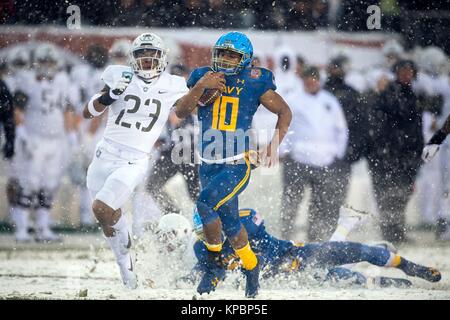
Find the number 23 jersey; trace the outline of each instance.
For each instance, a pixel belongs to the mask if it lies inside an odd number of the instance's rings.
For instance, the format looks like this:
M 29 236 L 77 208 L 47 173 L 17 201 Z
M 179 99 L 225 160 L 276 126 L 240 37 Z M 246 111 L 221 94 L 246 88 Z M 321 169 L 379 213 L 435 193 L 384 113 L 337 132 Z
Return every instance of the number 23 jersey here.
M 129 74 L 133 74 L 132 80 L 126 89 L 119 97 L 109 108 L 108 115 L 108 119 L 104 133 L 104 138 L 111 140 L 115 142 L 146 153 L 150 153 L 153 146 L 163 129 L 174 104 L 177 100 L 187 93 L 188 89 L 184 78 L 163 72 L 158 79 L 150 84 L 145 83 L 134 74 L 131 68 L 126 66 L 112 65 L 105 69 L 101 78 L 109 87 L 113 86 L 117 80 L 121 78 L 123 73 Z

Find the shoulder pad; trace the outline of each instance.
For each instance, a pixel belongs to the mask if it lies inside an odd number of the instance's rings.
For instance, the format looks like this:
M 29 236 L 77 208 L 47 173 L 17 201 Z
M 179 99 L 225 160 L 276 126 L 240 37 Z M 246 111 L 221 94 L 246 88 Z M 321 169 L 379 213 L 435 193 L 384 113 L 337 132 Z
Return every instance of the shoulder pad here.
M 248 75 L 250 79 L 259 80 L 260 80 L 264 81 L 268 79 L 272 80 L 273 76 L 273 72 L 268 69 L 260 67 L 252 67 L 248 69 Z
M 104 82 L 104 83 L 110 87 L 111 87 L 116 84 L 117 80 L 119 80 L 122 76 L 123 72 L 130 72 L 134 74 L 134 73 L 131 67 L 127 66 L 119 65 L 109 65 L 104 71 L 101 76 L 101 78 Z
M 214 71 L 210 68 L 212 67 L 204 66 L 202 67 L 200 67 L 193 70 L 193 73 L 198 74 L 200 77 L 207 73 L 209 71 Z
M 174 92 L 185 91 L 189 90 L 187 88 L 186 80 L 184 77 L 170 74 L 164 72 L 161 76 L 161 80 L 163 80 L 165 84 L 167 91 L 167 88 Z

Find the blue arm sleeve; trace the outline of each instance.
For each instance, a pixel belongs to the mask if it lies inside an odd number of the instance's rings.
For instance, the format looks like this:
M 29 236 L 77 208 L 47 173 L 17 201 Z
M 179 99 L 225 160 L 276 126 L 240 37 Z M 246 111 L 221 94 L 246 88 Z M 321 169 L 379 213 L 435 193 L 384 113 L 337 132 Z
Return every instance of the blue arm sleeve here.
M 208 67 L 200 67 L 202 68 L 197 68 L 192 71 L 187 81 L 187 87 L 190 89 L 195 86 L 195 85 L 198 81 L 206 72 L 210 71 L 210 68 Z

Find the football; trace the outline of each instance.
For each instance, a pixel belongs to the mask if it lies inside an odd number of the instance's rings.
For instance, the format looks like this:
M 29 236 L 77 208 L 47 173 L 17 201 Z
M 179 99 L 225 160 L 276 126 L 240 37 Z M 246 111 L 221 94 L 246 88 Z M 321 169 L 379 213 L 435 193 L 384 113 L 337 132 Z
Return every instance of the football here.
M 199 105 L 201 106 L 205 106 L 210 104 L 214 102 L 221 94 L 221 90 L 217 89 L 206 89 L 200 98 L 198 102 Z

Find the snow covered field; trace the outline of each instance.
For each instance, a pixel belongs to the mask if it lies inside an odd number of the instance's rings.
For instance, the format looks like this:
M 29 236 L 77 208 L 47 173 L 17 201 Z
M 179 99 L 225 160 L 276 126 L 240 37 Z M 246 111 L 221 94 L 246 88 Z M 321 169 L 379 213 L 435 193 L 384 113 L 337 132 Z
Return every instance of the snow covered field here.
M 137 248 L 138 258 L 136 267 L 141 287 L 133 292 L 122 287 L 118 269 L 115 264 L 112 253 L 107 248 L 101 234 L 64 234 L 64 243 L 47 245 L 38 244 L 16 245 L 11 234 L 0 234 L 0 299 L 18 298 L 23 299 L 175 299 L 179 300 L 192 299 L 195 294 L 195 286 L 173 281 L 187 270 L 177 266 L 171 271 L 171 256 L 158 255 L 152 242 L 145 242 Z M 399 253 L 415 262 L 437 267 L 443 274 L 442 280 L 435 285 L 420 279 L 408 278 L 414 283 L 411 289 L 392 289 L 319 286 L 308 273 L 288 279 L 262 281 L 259 299 L 389 299 L 450 299 L 450 243 L 434 241 L 433 234 L 421 231 L 411 231 L 409 235 L 415 241 L 399 248 Z M 280 179 L 278 171 L 266 171 L 258 169 L 254 173 L 251 183 L 242 197 L 241 206 L 256 207 L 266 217 L 267 229 L 278 236 L 278 217 L 280 198 Z M 374 205 L 369 186 L 371 185 L 363 162 L 355 169 L 348 202 L 363 209 L 374 210 Z M 197 299 L 244 299 L 244 288 L 236 289 L 237 275 L 231 275 L 215 292 L 207 297 L 196 296 Z M 350 239 L 370 243 L 380 239 L 375 219 L 371 219 L 366 225 L 352 234 Z M 398 277 L 404 277 L 401 271 L 382 269 L 362 263 L 356 269 L 370 276 L 382 275 Z M 304 226 L 306 222 L 304 202 L 296 224 L 298 228 L 297 239 L 301 240 L 305 232 Z M 414 198 L 408 209 L 408 222 L 411 226 L 417 223 L 417 211 Z M 176 199 L 188 216 L 192 206 L 185 192 Z M 179 192 L 180 179 L 173 179 L 167 186 L 169 192 Z
M 169 278 L 179 276 L 178 271 L 170 271 L 167 267 L 149 271 L 158 257 L 147 256 L 136 264 L 140 282 L 140 289 L 131 291 L 122 287 L 118 270 L 111 254 L 104 246 L 100 236 L 76 236 L 66 237 L 65 241 L 72 244 L 63 246 L 55 245 L 44 247 L 36 245 L 21 246 L 15 249 L 11 240 L 2 235 L 0 254 L 0 298 L 41 299 L 174 299 L 179 300 L 192 299 L 195 294 L 195 286 L 172 284 Z M 422 300 L 433 299 L 450 299 L 450 247 L 446 245 L 423 243 L 419 245 L 402 247 L 400 253 L 413 260 L 436 266 L 443 272 L 442 282 L 432 284 L 420 279 L 410 278 L 414 285 L 412 289 L 392 289 L 319 286 L 306 275 L 279 281 L 262 281 L 259 299 L 265 300 L 274 299 L 418 299 Z M 232 275 L 212 294 L 197 299 L 244 299 L 243 287 L 237 290 L 234 286 L 236 276 Z M 385 270 L 364 264 L 357 268 L 366 274 L 373 275 L 381 274 L 402 277 L 401 270 Z

